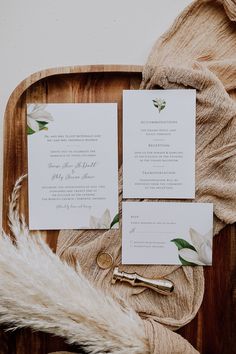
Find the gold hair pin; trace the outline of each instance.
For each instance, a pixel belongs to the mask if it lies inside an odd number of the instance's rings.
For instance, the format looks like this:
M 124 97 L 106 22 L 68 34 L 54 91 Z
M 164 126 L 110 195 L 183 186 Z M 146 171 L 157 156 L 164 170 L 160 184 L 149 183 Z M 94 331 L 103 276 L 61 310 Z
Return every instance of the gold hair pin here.
M 174 288 L 174 286 L 173 282 L 169 280 L 164 278 L 162 279 L 151 279 L 144 277 L 141 276 L 136 273 L 128 273 L 120 271 L 118 267 L 115 267 L 114 272 L 113 270 L 112 284 L 114 285 L 116 282 L 118 280 L 122 282 L 126 282 L 132 285 L 133 286 L 140 286 L 144 287 L 149 288 L 161 294 L 165 295 L 169 295 L 173 292 Z

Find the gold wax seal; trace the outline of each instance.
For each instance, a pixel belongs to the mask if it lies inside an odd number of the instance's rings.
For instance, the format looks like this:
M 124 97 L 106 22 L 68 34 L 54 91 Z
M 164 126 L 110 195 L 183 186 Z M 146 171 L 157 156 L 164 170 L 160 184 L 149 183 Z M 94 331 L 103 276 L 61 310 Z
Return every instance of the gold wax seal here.
M 107 269 L 112 267 L 113 263 L 113 258 L 109 253 L 101 252 L 97 255 L 96 261 L 98 266 L 103 269 Z

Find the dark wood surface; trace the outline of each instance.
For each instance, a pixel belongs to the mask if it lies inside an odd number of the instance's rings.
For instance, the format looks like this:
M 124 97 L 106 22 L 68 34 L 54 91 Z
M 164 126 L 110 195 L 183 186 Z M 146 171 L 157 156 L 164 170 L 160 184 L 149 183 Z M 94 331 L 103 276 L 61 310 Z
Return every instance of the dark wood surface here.
M 122 157 L 122 99 L 122 89 L 138 88 L 141 78 L 141 67 L 131 66 L 94 66 L 92 67 L 77 67 L 53 69 L 37 73 L 28 78 L 18 86 L 11 96 L 5 114 L 4 139 L 4 176 L 3 199 L 3 229 L 8 230 L 7 221 L 8 197 L 17 178 L 27 172 L 27 151 L 25 127 L 26 102 L 33 102 L 77 102 L 118 102 L 119 128 L 119 158 L 120 164 Z M 178 331 L 184 337 L 188 340 L 203 354 L 236 354 L 236 227 L 232 225 L 225 228 L 219 235 L 214 238 L 213 267 L 205 267 L 205 282 L 206 288 L 203 303 L 199 312 L 193 321 Z M 63 339 L 41 333 L 34 333 L 28 329 L 18 330 L 14 332 L 5 332 L 3 328 L 0 332 L 0 354 L 46 354 L 53 351 L 62 350 L 68 350 L 74 352 L 81 352 L 80 348 L 67 345 Z M 20 203 L 21 211 L 27 216 L 27 190 L 25 182 Z M 55 250 L 58 231 L 49 231 L 46 237 L 48 244 Z

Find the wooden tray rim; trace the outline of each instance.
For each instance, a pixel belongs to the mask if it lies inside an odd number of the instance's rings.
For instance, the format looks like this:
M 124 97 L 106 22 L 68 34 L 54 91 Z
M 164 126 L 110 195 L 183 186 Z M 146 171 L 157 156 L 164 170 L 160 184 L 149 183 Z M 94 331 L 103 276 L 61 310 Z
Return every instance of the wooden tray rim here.
M 110 65 L 110 64 L 105 65 L 101 64 L 102 65 L 89 65 L 69 66 L 57 67 L 45 69 L 34 73 L 30 75 L 18 84 L 9 97 L 6 107 L 4 115 L 4 122 L 6 117 L 14 108 L 17 102 L 21 96 L 27 89 L 38 81 L 45 78 L 56 75 L 72 74 L 87 73 L 99 73 L 104 72 L 108 73 L 109 72 L 113 73 L 117 72 L 122 73 L 122 72 L 127 73 L 142 73 L 143 65 L 122 65 L 114 64 Z

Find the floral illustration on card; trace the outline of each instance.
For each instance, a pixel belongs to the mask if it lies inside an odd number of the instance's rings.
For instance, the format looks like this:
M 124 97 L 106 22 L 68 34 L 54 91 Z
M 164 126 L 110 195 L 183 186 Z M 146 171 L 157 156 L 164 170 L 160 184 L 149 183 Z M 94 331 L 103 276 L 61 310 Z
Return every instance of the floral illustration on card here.
M 192 244 L 181 238 L 177 238 L 172 240 L 178 249 L 178 253 L 179 259 L 182 265 L 212 265 L 212 229 L 204 235 L 199 233 L 191 227 L 189 231 L 191 239 Z
M 47 104 L 28 104 L 27 109 L 27 135 L 31 135 L 41 130 L 48 130 L 47 126 L 50 121 L 53 121 L 53 117 L 52 117 L 51 113 L 47 112 L 45 108 L 46 108 Z
M 129 234 L 131 234 L 135 233 L 136 229 L 134 226 L 129 232 Z
M 153 100 L 151 101 L 153 101 L 153 105 L 157 108 L 159 113 L 166 107 L 166 101 L 164 99 L 158 98 Z
M 115 215 L 113 219 L 111 219 L 110 209 L 105 209 L 105 210 L 101 217 L 90 216 L 90 218 L 89 225 L 91 229 L 110 229 L 119 222 L 119 213 Z

